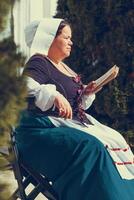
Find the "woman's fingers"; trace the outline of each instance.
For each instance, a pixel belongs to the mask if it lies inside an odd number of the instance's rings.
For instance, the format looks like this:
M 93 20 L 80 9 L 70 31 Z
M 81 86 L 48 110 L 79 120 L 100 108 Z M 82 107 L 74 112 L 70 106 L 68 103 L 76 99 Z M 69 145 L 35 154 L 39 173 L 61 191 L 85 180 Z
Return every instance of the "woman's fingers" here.
M 87 86 L 86 86 L 84 90 L 84 94 L 87 95 L 93 93 L 95 89 L 96 85 L 95 81 L 90 82 Z
M 66 119 L 69 118 L 71 119 L 72 117 L 72 111 L 70 109 L 64 108 L 66 109 L 61 109 L 63 110 L 59 109 L 59 116 L 66 118 Z
M 67 119 L 68 118 L 72 119 L 72 109 L 70 105 L 69 104 L 66 108 L 66 114 L 63 116 Z
M 70 105 L 70 109 L 68 117 L 70 119 L 72 119 L 72 115 L 73 115 L 71 106 Z
M 90 82 L 87 86 L 86 86 L 83 94 L 88 95 L 99 92 L 102 88 L 102 87 L 97 88 L 96 85 L 95 81 Z
M 63 95 L 59 95 L 55 97 L 55 102 L 54 103 L 56 107 L 57 107 L 59 111 L 59 115 L 60 117 L 69 118 L 71 119 L 72 117 L 72 109 L 70 105 L 70 104 Z
M 65 119 L 70 118 L 71 120 L 72 116 L 72 110 L 70 105 L 65 105 L 59 108 L 59 115 L 62 117 L 67 118 Z

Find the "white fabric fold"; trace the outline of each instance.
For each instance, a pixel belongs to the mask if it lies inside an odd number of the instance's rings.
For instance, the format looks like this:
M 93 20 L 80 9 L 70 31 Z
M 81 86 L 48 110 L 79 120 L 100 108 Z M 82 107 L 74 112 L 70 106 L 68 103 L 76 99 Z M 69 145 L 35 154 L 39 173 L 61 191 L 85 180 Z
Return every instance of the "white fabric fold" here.
M 45 18 L 41 19 L 36 32 L 34 37 L 33 40 L 31 47 L 31 55 L 34 55 L 35 53 L 39 53 L 47 55 L 48 53 L 48 51 L 54 39 L 58 28 L 60 24 L 63 19 L 55 18 Z
M 113 162 L 113 163 L 117 169 L 122 179 L 127 179 L 129 180 L 134 179 L 134 156 L 131 150 L 123 137 L 120 133 L 113 129 L 109 127 L 102 124 L 90 115 L 86 114 L 87 117 L 93 125 L 89 124 L 86 124 L 86 128 L 75 120 L 69 119 L 60 118 L 51 116 L 51 118 L 49 115 L 49 118 L 53 124 L 57 127 L 64 126 L 75 128 L 79 130 L 83 131 L 95 137 L 102 142 L 106 149 L 109 153 L 112 158 Z M 124 152 L 124 149 L 128 149 L 126 150 Z M 117 151 L 113 150 L 116 149 L 117 149 Z M 127 163 L 131 163 L 132 164 L 127 164 Z
M 27 80 L 27 86 L 28 92 L 28 96 L 34 96 L 35 98 L 35 102 L 36 106 L 40 108 L 43 111 L 45 111 L 51 108 L 54 104 L 55 97 L 60 93 L 56 90 L 56 86 L 52 84 L 40 84 L 36 81 L 30 77 L 28 77 Z
M 90 94 L 92 95 L 83 95 L 82 98 L 82 105 L 84 110 L 87 110 L 92 104 L 95 99 L 96 95 L 94 94 Z

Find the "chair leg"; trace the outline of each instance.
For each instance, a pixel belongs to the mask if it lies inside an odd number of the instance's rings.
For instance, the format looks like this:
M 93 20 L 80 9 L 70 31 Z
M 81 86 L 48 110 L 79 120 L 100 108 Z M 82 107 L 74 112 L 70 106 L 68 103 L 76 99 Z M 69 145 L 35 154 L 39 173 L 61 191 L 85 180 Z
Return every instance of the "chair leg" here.
M 49 200 L 58 200 L 56 192 L 54 190 L 50 184 L 46 177 L 44 177 L 36 172 L 28 166 L 24 165 L 24 163 L 20 160 L 17 145 L 15 139 L 15 134 L 16 134 L 14 130 L 12 130 L 11 135 L 11 145 L 10 154 L 13 155 L 13 159 L 14 158 L 11 162 L 11 164 L 13 168 L 14 174 L 18 184 L 18 188 L 13 194 L 10 199 L 11 200 L 17 200 L 18 198 L 22 200 L 33 200 L 37 197 L 39 193 L 41 193 Z M 32 184 L 34 187 L 32 191 L 28 194 L 27 195 L 25 191 L 29 184 Z

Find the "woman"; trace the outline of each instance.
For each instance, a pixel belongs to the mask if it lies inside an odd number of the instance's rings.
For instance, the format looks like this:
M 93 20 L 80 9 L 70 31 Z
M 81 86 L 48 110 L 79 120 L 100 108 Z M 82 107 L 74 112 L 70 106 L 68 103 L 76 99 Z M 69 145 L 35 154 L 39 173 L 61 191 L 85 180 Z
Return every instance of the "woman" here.
M 71 49 L 73 44 L 71 40 L 72 34 L 70 25 L 62 19 L 42 19 L 44 20 L 32 22 L 25 30 L 27 44 L 31 49 L 32 56 L 28 61 L 24 73 L 27 77 L 28 95 L 28 108 L 23 114 L 18 128 L 16 137 L 22 158 L 25 162 L 39 172 L 47 176 L 53 183 L 53 185 L 59 196 L 60 200 L 91 200 L 95 199 L 106 200 L 132 200 L 134 197 L 134 157 L 128 145 L 120 134 L 116 131 L 102 124 L 91 116 L 85 113 L 85 110 L 90 107 L 95 97 L 95 83 L 91 82 L 86 87 L 82 83 L 79 76 L 66 65 L 64 64 L 63 60 L 70 55 Z

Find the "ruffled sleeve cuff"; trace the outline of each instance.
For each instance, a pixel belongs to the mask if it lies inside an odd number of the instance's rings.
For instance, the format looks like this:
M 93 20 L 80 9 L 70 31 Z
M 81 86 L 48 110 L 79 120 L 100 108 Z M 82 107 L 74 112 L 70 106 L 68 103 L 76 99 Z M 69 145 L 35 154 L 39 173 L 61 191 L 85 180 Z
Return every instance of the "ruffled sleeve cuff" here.
M 94 94 L 90 94 L 92 95 L 83 95 L 82 98 L 82 105 L 84 110 L 87 110 L 92 104 L 95 99 L 96 95 Z
M 35 103 L 37 107 L 38 107 L 43 111 L 45 111 L 51 108 L 54 104 L 55 97 L 60 93 L 57 91 L 56 90 L 56 86 L 52 84 L 40 84 L 36 81 L 30 77 L 28 77 L 27 80 L 28 95 L 30 96 L 34 96 L 35 98 Z

